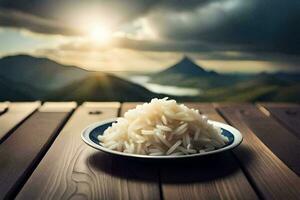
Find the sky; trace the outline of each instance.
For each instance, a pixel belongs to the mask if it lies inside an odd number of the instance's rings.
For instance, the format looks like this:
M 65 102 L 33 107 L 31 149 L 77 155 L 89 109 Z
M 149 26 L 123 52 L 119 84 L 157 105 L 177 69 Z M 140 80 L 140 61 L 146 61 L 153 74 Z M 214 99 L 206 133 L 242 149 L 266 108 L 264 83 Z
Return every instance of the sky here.
M 160 70 L 177 62 L 185 55 L 190 57 L 203 67 L 222 72 L 250 72 L 273 71 L 300 71 L 300 0 L 155 0 L 87 0 L 83 1 L 75 0 L 0 0 L 0 56 L 19 54 L 29 54 L 34 56 L 47 57 L 62 63 L 75 65 L 89 70 L 112 71 L 138 71 L 147 72 Z

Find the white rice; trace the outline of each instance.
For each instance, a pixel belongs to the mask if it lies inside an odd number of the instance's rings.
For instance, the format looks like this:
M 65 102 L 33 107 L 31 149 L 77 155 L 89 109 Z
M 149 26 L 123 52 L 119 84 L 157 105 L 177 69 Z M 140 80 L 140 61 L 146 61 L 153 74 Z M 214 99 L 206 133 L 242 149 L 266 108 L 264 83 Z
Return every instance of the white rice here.
M 210 151 L 223 147 L 229 140 L 221 134 L 221 130 L 217 127 L 215 127 L 207 122 L 207 117 L 199 114 L 199 110 L 191 109 L 182 104 L 177 104 L 175 100 L 168 100 L 168 98 L 160 99 L 154 98 L 150 103 L 146 103 L 126 112 L 123 118 L 118 118 L 116 123 L 113 123 L 112 126 L 105 130 L 104 134 L 98 137 L 100 144 L 109 149 L 129 153 L 157 156 L 164 155 L 177 155 L 192 154 Z

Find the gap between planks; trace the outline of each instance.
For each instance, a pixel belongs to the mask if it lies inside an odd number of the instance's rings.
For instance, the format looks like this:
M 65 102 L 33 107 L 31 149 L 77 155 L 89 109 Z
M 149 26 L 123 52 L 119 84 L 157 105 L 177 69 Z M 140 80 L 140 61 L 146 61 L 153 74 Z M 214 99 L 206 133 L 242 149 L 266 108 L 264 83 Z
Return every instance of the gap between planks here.
M 47 174 L 52 174 L 55 169 L 60 169 L 64 165 L 68 166 L 70 161 L 62 161 L 58 164 L 54 164 L 50 161 L 55 161 L 55 153 L 61 158 L 60 152 L 51 149 L 57 141 L 56 140 L 50 149 L 51 153 L 48 152 L 42 161 L 45 160 L 34 172 L 30 179 L 17 197 L 17 199 L 26 199 L 26 197 L 31 197 L 35 199 L 44 192 L 52 197 L 69 197 L 73 195 L 72 188 L 78 188 L 74 192 L 78 192 L 89 197 L 120 197 L 124 195 L 123 197 L 133 199 L 142 199 L 146 197 L 158 198 L 162 196 L 166 198 L 165 193 L 159 194 L 159 187 L 157 191 L 157 186 L 159 182 L 159 175 L 148 177 L 146 182 L 150 182 L 152 186 L 145 184 L 144 180 L 146 178 L 140 175 L 144 173 L 147 174 L 147 171 L 137 172 L 138 169 L 144 169 L 144 164 L 116 159 L 101 158 L 102 156 L 93 157 L 88 162 L 88 166 L 79 162 L 86 163 L 86 157 L 95 151 L 90 149 L 90 151 L 85 149 L 90 147 L 80 145 L 79 148 L 81 150 L 73 161 L 73 170 L 75 166 L 75 171 L 70 171 L 72 167 L 61 173 L 65 176 L 70 183 L 66 185 L 61 183 L 56 177 L 56 184 L 52 183 L 54 181 L 51 177 L 45 178 L 43 172 Z M 255 161 L 259 165 L 256 167 L 243 158 L 247 153 L 238 150 L 239 148 L 234 151 L 235 154 L 248 176 L 258 189 L 262 197 L 267 198 L 296 197 L 292 195 L 299 195 L 299 192 L 295 191 L 293 184 L 299 184 L 299 179 L 295 179 L 295 177 L 285 165 L 256 137 L 252 131 L 245 126 L 238 123 L 234 123 L 228 116 L 224 118 L 230 123 L 236 125 L 246 132 L 246 149 L 254 151 Z M 102 164 L 107 161 L 104 168 L 110 172 L 118 171 L 122 165 L 134 165 L 127 169 L 121 168 L 121 172 L 114 177 L 104 175 L 99 170 L 95 170 L 91 162 Z M 90 173 L 96 175 L 97 184 L 93 185 L 99 187 L 98 189 L 93 187 L 90 192 L 85 190 L 88 189 L 80 184 L 86 180 L 82 175 Z M 224 192 L 220 192 L 222 188 L 227 189 L 226 184 L 221 184 L 219 189 L 213 182 L 213 189 L 203 188 L 210 194 L 217 192 L 215 195 L 227 195 L 228 192 L 233 193 L 237 190 Z M 105 191 L 102 185 L 98 182 L 100 178 L 104 178 L 108 184 L 117 188 L 112 191 Z M 79 118 L 72 123 L 77 133 L 80 124 L 90 120 L 85 119 L 83 114 L 83 119 Z M 61 131 L 65 135 L 73 130 L 70 124 L 71 118 L 66 127 Z M 259 146 L 259 150 L 263 150 L 263 155 L 260 157 L 258 150 L 251 145 L 251 141 L 257 142 Z M 186 192 L 204 192 L 200 187 L 191 187 Z M 283 185 L 287 187 L 293 186 L 292 190 L 289 188 L 283 191 L 282 188 L 278 188 L 276 184 Z M 60 145 L 55 146 L 68 149 L 70 144 L 64 145 L 59 141 Z M 265 166 L 264 159 L 269 160 L 271 167 Z M 73 183 L 68 176 L 72 176 L 79 182 Z M 63 187 L 68 187 L 64 192 L 59 189 L 59 184 Z M 93 109 L 95 105 L 90 105 L 89 108 L 92 113 Z M 71 152 L 77 151 L 74 145 Z M 46 185 L 51 187 L 39 190 Z M 262 166 L 268 168 L 263 170 L 259 168 Z M 278 172 L 278 178 L 272 176 Z M 62 191 L 66 196 L 60 196 Z M 190 184 L 183 182 L 184 186 Z M 73 142 L 78 143 L 77 138 Z M 54 169 L 48 169 L 54 165 Z M 155 169 L 155 165 L 149 166 Z M 287 170 L 287 174 L 282 172 Z M 286 179 L 291 177 L 291 181 Z M 166 181 L 162 181 L 163 186 Z M 148 193 L 153 193 L 150 197 Z M 250 190 L 250 196 L 253 193 Z M 172 187 L 176 184 L 171 184 Z M 99 115 L 106 114 L 106 112 Z M 164 190 L 162 185 L 162 192 Z M 38 194 L 33 194 L 35 192 Z
M 12 102 L 1 103 L 2 109 L 2 111 L 0 117 L 0 128 L 1 126 L 0 133 L 0 144 L 7 139 L 14 130 L 19 126 L 28 118 L 32 115 L 41 104 L 41 103 L 37 101 L 35 102 L 24 102 L 10 103 Z
M 239 106 L 246 106 L 249 104 L 214 104 L 218 111 L 226 120 L 230 124 L 240 130 L 244 137 L 243 145 L 247 148 L 243 149 L 237 148 L 233 151 L 239 160 L 248 176 L 256 186 L 264 199 L 296 199 L 300 196 L 299 188 L 300 182 L 299 177 L 272 152 L 254 133 L 258 133 L 258 130 L 254 131 L 249 128 L 241 115 L 248 114 L 250 113 L 244 110 L 245 109 L 240 110 Z M 252 118 L 254 120 L 259 121 L 259 119 Z
M 64 110 L 63 112 L 48 112 L 38 111 L 34 113 L 12 133 L 0 146 L 1 167 L 0 170 L 0 198 L 13 198 L 35 168 L 35 167 L 43 156 L 70 114 L 72 109 L 67 110 L 69 111 Z
M 243 173 L 234 157 L 230 152 L 225 152 L 227 153 L 196 159 L 188 160 L 156 162 L 156 165 L 159 170 L 159 182 L 161 197 L 163 199 L 240 199 L 258 199 L 254 190 L 253 190 L 246 177 Z M 206 114 L 211 118 L 219 121 L 223 120 L 215 111 L 211 104 L 188 104 L 189 107 L 198 108 L 202 113 Z M 127 103 L 123 105 L 128 109 L 134 108 L 138 103 Z M 221 164 L 222 169 L 218 169 Z
M 80 137 L 81 131 L 90 124 L 106 119 L 116 117 L 120 107 L 111 107 L 111 105 L 102 107 L 98 102 L 97 104 L 83 105 L 77 109 L 56 139 L 38 166 L 20 192 L 16 198 L 19 199 L 38 199 L 43 198 L 66 199 L 80 197 L 85 197 L 91 199 L 159 199 L 159 193 L 157 185 L 157 180 L 153 181 L 152 168 L 147 164 L 130 160 L 124 160 L 109 156 L 84 144 Z
M 276 120 L 282 125 L 288 129 L 292 133 L 294 133 L 297 138 L 300 139 L 300 104 L 284 103 L 277 104 L 273 103 L 258 103 L 257 105 L 260 110 L 265 114 L 270 117 L 274 118 Z

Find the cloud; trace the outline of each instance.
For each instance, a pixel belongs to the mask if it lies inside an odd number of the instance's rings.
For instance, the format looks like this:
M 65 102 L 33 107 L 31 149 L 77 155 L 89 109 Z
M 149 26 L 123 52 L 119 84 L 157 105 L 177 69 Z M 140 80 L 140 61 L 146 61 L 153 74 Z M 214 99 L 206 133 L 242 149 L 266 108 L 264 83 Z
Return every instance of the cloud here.
M 88 70 L 105 71 L 144 71 L 157 71 L 170 66 L 177 62 L 181 57 L 181 53 L 163 52 L 142 52 L 133 50 L 116 48 L 112 49 L 108 49 L 105 51 L 69 51 L 59 50 L 54 48 L 52 49 L 42 49 L 38 50 L 33 54 L 36 56 L 48 57 L 61 63 L 71 65 L 75 65 L 84 68 Z
M 249 51 L 268 52 L 279 52 L 289 54 L 300 54 L 300 26 L 296 25 L 300 23 L 300 2 L 295 0 L 282 1 L 280 0 L 246 0 L 242 1 L 238 0 L 224 0 L 222 1 L 211 1 L 203 6 L 198 7 L 192 10 L 187 10 L 184 12 L 178 12 L 171 10 L 163 10 L 159 9 L 150 13 L 147 19 L 150 26 L 155 29 L 158 35 L 165 40 L 184 41 L 197 41 L 211 43 L 217 45 L 227 46 L 229 50 L 232 48 Z
M 163 0 L 162 2 L 161 0 L 155 9 L 167 11 L 166 10 L 170 11 L 181 12 L 188 11 L 192 11 L 199 8 L 200 7 L 206 6 L 207 4 L 220 1 L 221 0 L 187 0 L 189 1 L 183 0 Z
M 132 39 L 124 37 L 118 37 L 113 39 L 110 43 L 104 44 L 98 43 L 92 40 L 77 40 L 62 44 L 57 48 L 65 51 L 102 51 L 107 49 L 118 48 L 128 49 L 140 51 L 145 51 L 168 52 L 203 52 L 212 51 L 213 49 L 204 43 L 186 42 L 161 41 L 151 40 L 140 40 Z
M 5 26 L 19 28 L 25 28 L 31 31 L 41 33 L 50 34 L 73 35 L 78 35 L 82 34 L 82 27 L 90 23 L 108 23 L 111 29 L 115 29 L 122 24 L 137 18 L 142 15 L 146 14 L 158 1 L 154 0 L 112 0 L 108 1 L 104 0 L 88 0 L 84 1 L 76 0 L 63 0 L 59 1 L 51 0 L 28 0 L 25 4 L 23 0 L 16 0 L 12 1 L 8 0 L 2 0 L 0 3 L 0 19 L 1 23 L 0 26 Z M 64 26 L 68 28 L 63 29 Z
M 273 57 L 268 55 L 271 54 L 281 57 L 286 54 L 288 58 L 300 55 L 300 1 L 294 0 L 191 0 L 114 0 L 107 1 L 101 0 L 88 0 L 84 1 L 76 0 L 63 0 L 59 1 L 49 0 L 30 0 L 25 2 L 21 0 L 1 0 L 0 5 L 0 26 L 22 28 L 34 32 L 48 34 L 59 34 L 69 36 L 86 34 L 82 28 L 91 21 L 108 24 L 113 31 L 124 33 L 124 37 L 115 39 L 112 47 L 130 49 L 138 51 L 175 52 L 197 52 L 212 58 L 259 59 L 263 59 L 261 55 L 266 56 L 265 60 Z M 104 50 L 108 47 L 97 47 L 93 44 L 63 44 L 59 50 L 69 51 L 95 49 Z M 240 52 L 234 57 L 223 52 Z M 156 38 L 150 38 L 149 30 Z M 142 19 L 143 23 L 136 23 Z M 125 36 L 130 33 L 130 37 Z
M 171 58 L 176 58 L 174 62 L 180 58 L 184 54 L 192 57 L 193 59 L 202 61 L 209 64 L 224 62 L 233 63 L 228 61 L 234 61 L 234 65 L 232 68 L 238 69 L 238 63 L 240 62 L 245 64 L 239 66 L 251 66 L 250 64 L 259 63 L 259 67 L 250 67 L 254 69 L 262 69 L 263 65 L 267 63 L 268 67 L 272 66 L 276 66 L 276 69 L 281 68 L 292 70 L 299 68 L 300 64 L 300 56 L 281 53 L 275 53 L 248 51 L 230 50 L 225 46 L 215 46 L 213 47 L 207 44 L 183 42 L 175 42 L 171 41 L 167 42 L 146 40 L 137 40 L 126 38 L 116 38 L 109 44 L 96 43 L 90 40 L 76 40 L 64 43 L 54 48 L 48 48 L 40 49 L 36 52 L 41 55 L 56 55 L 56 57 L 63 57 L 66 55 L 82 54 L 87 55 L 105 55 L 110 54 L 110 57 L 113 61 L 118 56 L 117 54 L 112 58 L 113 51 L 120 52 L 132 52 L 139 53 L 142 55 L 151 55 L 155 53 L 157 59 L 161 59 L 158 54 L 166 55 L 167 53 L 174 56 Z M 125 58 L 124 53 L 122 53 L 125 65 L 129 66 Z M 136 58 L 136 56 L 132 57 L 128 56 L 128 60 Z M 128 68 L 139 68 L 133 63 L 134 67 L 130 67 Z M 211 64 L 210 67 L 214 68 Z M 148 66 L 146 63 L 144 66 Z M 230 68 L 227 65 L 226 68 Z
M 71 27 L 68 27 L 55 21 L 50 21 L 52 20 L 40 18 L 30 14 L 24 13 L 19 11 L 2 9 L 0 7 L 0 26 L 16 28 L 20 28 L 30 30 L 33 32 L 47 34 L 54 34 L 73 35 L 77 35 L 82 34 L 80 31 L 75 29 Z
M 66 64 L 79 66 L 89 70 L 112 71 L 135 71 L 148 72 L 152 71 L 154 72 L 173 65 L 182 58 L 182 53 L 178 52 L 167 52 L 145 51 L 140 51 L 129 49 L 115 48 L 103 50 L 94 50 L 90 49 L 89 51 L 72 51 L 69 46 L 69 50 L 53 49 L 41 49 L 35 52 L 35 55 L 39 56 L 48 57 L 62 63 Z M 252 55 L 243 55 L 243 59 L 239 56 L 233 56 L 238 53 L 231 52 L 219 52 L 201 53 L 195 52 L 186 54 L 197 62 L 201 66 L 210 70 L 215 70 L 221 72 L 247 72 L 268 71 L 285 70 L 292 71 L 297 70 L 297 66 L 299 66 L 299 58 L 298 61 L 298 65 L 292 62 L 281 60 L 277 57 L 277 60 L 270 60 L 258 59 Z

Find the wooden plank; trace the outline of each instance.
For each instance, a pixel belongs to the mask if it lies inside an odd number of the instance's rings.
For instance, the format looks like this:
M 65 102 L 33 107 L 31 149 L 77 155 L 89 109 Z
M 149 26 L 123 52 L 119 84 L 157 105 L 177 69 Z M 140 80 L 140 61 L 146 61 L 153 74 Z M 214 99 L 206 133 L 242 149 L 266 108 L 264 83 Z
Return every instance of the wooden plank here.
M 0 102 L 0 116 L 6 112 L 8 108 L 8 104 L 10 103 L 7 102 Z
M 131 185 L 129 189 L 131 193 L 135 194 L 134 199 L 155 199 L 155 200 L 160 198 L 159 177 L 159 169 L 157 163 L 143 162 L 127 162 L 123 161 L 123 163 L 121 162 L 116 162 L 116 165 L 120 165 L 127 166 L 131 168 L 127 173 L 129 176 L 134 177 L 138 177 L 137 180 L 130 180 Z M 141 104 L 136 102 L 137 103 L 123 103 L 121 109 L 120 116 L 124 116 L 124 113 L 131 109 L 135 108 L 137 104 Z M 142 194 L 136 195 L 137 191 L 141 191 Z M 117 169 L 120 170 L 122 169 Z M 131 199 L 133 198 L 128 198 Z
M 282 104 L 268 103 L 260 103 L 259 105 L 258 103 L 259 108 L 268 116 L 272 116 L 276 119 L 289 130 L 293 133 L 294 133 L 297 138 L 300 139 L 300 105 L 296 104 L 290 104 L 284 103 L 286 104 L 280 103 Z
M 119 110 L 120 104 L 115 103 L 111 104 L 99 103 L 85 103 L 76 111 L 59 135 L 47 153 L 21 191 L 18 195 L 17 199 L 74 199 L 78 198 L 95 199 L 155 199 L 159 198 L 158 189 L 150 190 L 148 186 L 153 179 L 143 171 L 144 169 L 139 166 L 145 164 L 137 162 L 117 159 L 94 149 L 86 145 L 81 139 L 80 135 L 82 130 L 87 126 L 93 123 L 115 117 L 117 116 Z
M 0 146 L 0 156 L 1 160 L 0 171 L 0 199 L 5 198 L 12 198 L 21 185 L 22 185 L 33 170 L 36 165 L 42 157 L 56 136 L 57 132 L 64 123 L 73 108 L 60 112 L 59 110 L 52 112 L 37 111 L 31 116 L 20 126 L 14 131 L 12 135 L 3 142 Z
M 239 112 L 242 119 L 246 124 L 258 137 L 269 149 L 287 165 L 295 172 L 300 176 L 300 142 L 298 138 L 294 134 L 290 133 L 287 129 L 282 126 L 275 120 L 263 114 L 259 109 L 254 106 L 250 104 L 246 104 L 242 105 L 229 106 L 235 109 Z
M 233 156 L 231 152 L 226 152 L 215 156 L 210 156 L 199 159 L 196 159 L 189 162 L 177 163 L 171 163 L 163 165 L 161 172 L 162 190 L 164 199 L 259 199 L 240 167 L 237 161 Z M 207 115 L 209 119 L 224 122 L 222 118 L 215 110 L 212 104 L 187 104 L 189 107 L 198 109 L 203 114 Z
M 2 115 L 0 115 L 0 143 L 2 142 L 6 139 L 9 134 L 8 134 L 11 130 L 17 126 L 40 106 L 40 102 L 23 102 L 21 103 L 9 103 L 8 106 L 8 110 Z
M 249 107 L 249 105 L 227 104 L 215 104 L 217 108 L 226 120 L 235 127 L 240 130 L 244 137 L 243 144 L 243 148 L 238 148 L 233 151 L 238 158 L 244 170 L 249 178 L 255 185 L 261 196 L 266 199 L 298 199 L 300 195 L 299 187 L 300 183 L 299 177 L 272 152 L 258 137 L 256 134 L 259 126 L 254 127 L 254 131 L 248 124 L 250 119 L 254 122 L 260 123 L 265 120 L 262 116 L 258 117 Z M 273 130 L 273 128 L 268 126 L 268 122 L 266 122 L 268 127 Z M 264 130 L 269 133 L 269 128 Z
M 38 110 L 41 112 L 69 112 L 71 110 L 75 109 L 77 107 L 77 103 L 75 102 L 45 102 L 42 107 L 41 106 Z

